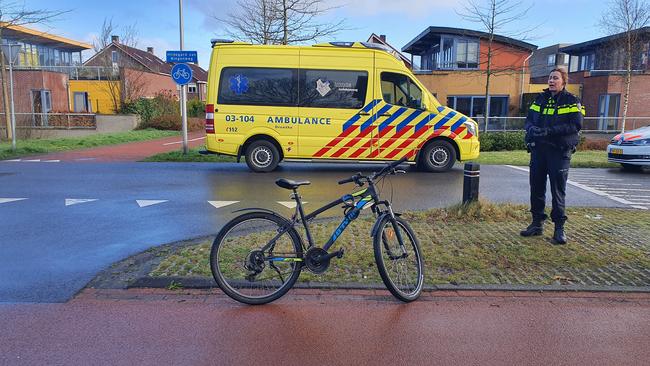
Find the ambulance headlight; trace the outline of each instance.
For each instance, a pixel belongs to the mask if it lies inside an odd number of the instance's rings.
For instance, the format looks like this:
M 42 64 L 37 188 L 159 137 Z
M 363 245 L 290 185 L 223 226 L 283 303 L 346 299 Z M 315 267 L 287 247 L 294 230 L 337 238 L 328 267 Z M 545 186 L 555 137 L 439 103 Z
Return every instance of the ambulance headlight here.
M 472 135 L 477 136 L 478 126 L 474 121 L 467 121 L 463 123 L 464 125 L 467 129 Z

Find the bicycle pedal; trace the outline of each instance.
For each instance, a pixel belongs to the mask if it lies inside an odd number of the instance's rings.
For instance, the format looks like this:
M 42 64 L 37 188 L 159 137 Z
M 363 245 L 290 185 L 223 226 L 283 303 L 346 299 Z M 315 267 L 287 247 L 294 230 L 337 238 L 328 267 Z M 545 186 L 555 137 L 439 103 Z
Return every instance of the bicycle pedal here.
M 336 257 L 339 259 L 341 259 L 344 255 L 345 250 L 346 249 L 343 248 L 339 249 L 336 253 Z

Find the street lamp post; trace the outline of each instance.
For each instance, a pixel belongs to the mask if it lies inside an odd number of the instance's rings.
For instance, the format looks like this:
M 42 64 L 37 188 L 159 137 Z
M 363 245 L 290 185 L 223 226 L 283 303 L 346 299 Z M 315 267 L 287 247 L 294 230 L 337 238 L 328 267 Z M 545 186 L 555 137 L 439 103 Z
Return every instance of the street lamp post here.
M 21 48 L 21 44 L 6 44 L 2 46 L 2 50 L 7 59 L 9 66 L 10 92 L 10 105 L 11 127 L 10 125 L 12 140 L 12 151 L 16 151 L 16 130 L 15 121 L 14 98 L 13 75 L 13 65 L 16 60 L 18 55 Z

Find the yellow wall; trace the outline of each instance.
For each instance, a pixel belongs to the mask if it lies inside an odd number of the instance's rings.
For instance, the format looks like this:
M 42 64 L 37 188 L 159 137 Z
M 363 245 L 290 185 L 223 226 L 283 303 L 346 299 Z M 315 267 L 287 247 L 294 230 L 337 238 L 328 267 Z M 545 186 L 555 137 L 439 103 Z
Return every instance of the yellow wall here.
M 577 96 L 582 99 L 582 85 L 580 84 L 568 84 L 566 87 L 567 91 L 568 91 L 576 96 Z M 543 91 L 543 89 L 544 89 L 548 88 L 548 84 L 530 84 L 530 85 L 528 93 L 539 93 Z
M 85 80 L 69 80 L 69 90 L 70 110 L 74 111 L 74 92 L 88 92 L 88 97 L 92 105 L 92 112 L 100 114 L 115 114 L 111 89 L 114 88 L 118 96 L 120 92 L 120 86 L 119 81 L 107 81 Z
M 431 74 L 417 74 L 416 76 L 436 97 L 442 105 L 447 105 L 447 96 L 480 96 L 485 95 L 485 91 L 486 75 L 480 71 L 455 71 L 451 72 L 443 71 L 435 71 Z M 509 111 L 514 110 L 518 111 L 519 107 L 522 88 L 522 78 L 523 80 L 523 90 L 527 92 L 529 88 L 529 82 L 530 74 L 514 71 L 511 73 L 490 76 L 490 89 L 489 94 L 492 96 L 509 96 Z

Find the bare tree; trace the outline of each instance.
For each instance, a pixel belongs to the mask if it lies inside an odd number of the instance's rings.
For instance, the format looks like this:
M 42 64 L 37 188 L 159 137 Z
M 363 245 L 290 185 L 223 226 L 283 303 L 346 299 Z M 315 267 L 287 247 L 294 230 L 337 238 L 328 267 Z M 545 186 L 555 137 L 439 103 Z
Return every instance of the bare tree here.
M 490 101 L 489 97 L 490 81 L 491 76 L 504 71 L 492 68 L 492 59 L 499 50 L 494 44 L 494 38 L 496 34 L 507 36 L 519 39 L 528 39 L 530 34 L 536 27 L 519 28 L 520 30 L 516 32 L 508 29 L 512 24 L 525 18 L 532 5 L 526 7 L 520 1 L 504 0 L 467 0 L 462 10 L 457 12 L 463 19 L 480 24 L 484 32 L 488 34 L 485 66 L 486 64 L 485 105 L 484 109 L 485 123 L 485 129 L 487 132 L 490 108 Z
M 113 23 L 113 18 L 104 18 L 100 34 L 93 39 L 93 47 L 95 52 L 99 52 L 112 43 L 112 36 L 119 35 L 120 43 L 135 48 L 138 44 L 138 36 L 137 23 L 135 23 L 121 27 Z
M 101 67 L 103 72 L 99 73 L 106 79 L 106 82 L 100 84 L 103 91 L 109 95 L 111 101 L 113 112 L 119 113 L 122 105 L 126 102 L 130 102 L 141 97 L 146 86 L 146 81 L 144 76 L 144 72 L 126 63 L 120 59 L 118 63 L 114 64 L 110 54 L 105 54 L 94 62 Z M 138 43 L 138 32 L 136 23 L 125 26 L 120 26 L 114 23 L 112 18 L 105 18 L 102 24 L 101 30 L 99 34 L 93 41 L 93 48 L 97 54 L 102 51 L 113 43 L 113 36 L 118 36 L 118 44 L 135 48 Z
M 44 9 L 27 9 L 24 4 L 16 1 L 6 1 L 0 0 L 0 44 L 2 44 L 3 35 L 3 31 L 13 26 L 20 26 L 38 24 L 46 24 L 68 11 L 55 11 Z M 12 140 L 11 121 L 9 111 L 9 104 L 7 80 L 5 58 L 1 55 L 2 51 L 0 51 L 0 77 L 2 84 L 2 92 L 4 112 L 7 129 L 7 138 Z
M 609 7 L 603 14 L 599 24 L 611 35 L 615 35 L 622 34 L 622 37 L 617 37 L 613 40 L 615 43 L 614 48 L 622 49 L 623 64 L 625 71 L 623 111 L 621 128 L 621 132 L 625 131 L 626 120 L 630 95 L 630 87 L 632 80 L 633 66 L 641 60 L 636 58 L 642 53 L 643 32 L 636 31 L 650 24 L 650 7 L 645 0 L 612 0 Z M 615 53 L 621 54 L 621 51 Z
M 319 23 L 317 17 L 337 8 L 336 6 L 327 7 L 325 0 L 238 0 L 236 9 L 225 18 L 214 16 L 215 19 L 226 26 L 226 35 L 235 39 L 248 41 L 258 44 L 292 44 L 318 40 L 324 37 L 331 36 L 344 29 L 345 20 L 341 20 L 335 23 Z

